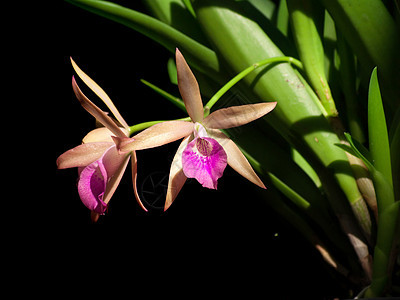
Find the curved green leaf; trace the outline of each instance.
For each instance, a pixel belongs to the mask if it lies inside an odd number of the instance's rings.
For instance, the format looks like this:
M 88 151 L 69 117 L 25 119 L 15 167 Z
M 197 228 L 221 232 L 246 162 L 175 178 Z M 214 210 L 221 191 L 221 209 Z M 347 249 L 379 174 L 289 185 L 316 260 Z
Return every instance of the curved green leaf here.
M 66 0 L 66 1 L 78 6 L 89 11 L 117 22 L 135 30 L 145 35 L 159 43 L 169 50 L 170 52 L 174 53 L 177 46 L 185 56 L 189 63 L 196 67 L 199 70 L 207 74 L 215 80 L 223 82 L 224 80 L 219 72 L 220 68 L 218 59 L 214 51 L 170 26 L 154 18 L 144 14 L 107 1 L 87 0 Z
M 156 18 L 181 32 L 186 35 L 206 46 L 208 46 L 208 42 L 202 32 L 195 19 L 194 13 L 190 3 L 190 1 L 172 0 L 142 0 L 150 11 L 152 15 Z

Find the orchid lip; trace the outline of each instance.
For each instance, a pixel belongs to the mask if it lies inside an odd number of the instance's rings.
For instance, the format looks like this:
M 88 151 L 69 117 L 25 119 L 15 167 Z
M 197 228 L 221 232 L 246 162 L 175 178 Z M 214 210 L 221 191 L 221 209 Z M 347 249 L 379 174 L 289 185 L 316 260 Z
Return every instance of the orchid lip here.
M 182 154 L 182 165 L 185 176 L 189 178 L 195 178 L 204 187 L 212 189 L 216 189 L 218 179 L 222 176 L 227 164 L 227 155 L 222 146 L 214 139 L 207 137 L 201 138 L 199 137 L 188 143 Z
M 106 187 L 107 179 L 107 172 L 102 164 L 101 160 L 97 160 L 83 169 L 80 175 L 78 185 L 78 189 L 79 195 L 84 205 L 89 209 L 97 213 L 102 214 L 106 211 L 107 205 L 103 200 L 104 195 Z
M 198 138 L 196 141 L 196 147 L 198 151 L 199 151 L 201 155 L 206 156 L 210 156 L 210 155 L 212 151 L 212 146 L 210 142 L 205 139 L 201 138 Z

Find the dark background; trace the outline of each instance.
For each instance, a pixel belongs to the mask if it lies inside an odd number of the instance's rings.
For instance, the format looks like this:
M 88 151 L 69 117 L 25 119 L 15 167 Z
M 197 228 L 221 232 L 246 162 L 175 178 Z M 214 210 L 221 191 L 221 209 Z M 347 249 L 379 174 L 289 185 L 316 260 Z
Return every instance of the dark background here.
M 149 234 L 149 239 L 156 244 L 152 254 L 142 253 L 144 260 L 158 264 L 170 260 L 168 266 L 171 270 L 180 262 L 187 266 L 179 270 L 187 272 L 199 269 L 207 272 L 204 285 L 226 280 L 225 289 L 245 288 L 242 280 L 250 281 L 249 290 L 258 291 L 263 295 L 274 295 L 281 299 L 292 299 L 296 297 L 307 297 L 311 299 L 329 299 L 343 295 L 342 286 L 331 273 L 317 251 L 269 207 L 266 199 L 257 197 L 256 188 L 228 167 L 220 180 L 217 191 L 203 188 L 194 180 L 188 180 L 178 197 L 167 212 L 162 211 L 163 197 L 156 201 L 158 195 L 164 196 L 162 188 L 155 190 L 155 195 L 146 195 L 150 183 L 149 178 L 167 183 L 170 163 L 180 142 L 176 142 L 159 148 L 138 152 L 138 189 L 150 212 L 144 213 L 133 198 L 130 165 L 110 203 L 108 211 L 96 224 L 91 224 L 89 212 L 80 201 L 76 187 L 77 169 L 55 170 L 55 182 L 58 198 L 54 199 L 60 207 L 56 212 L 58 220 L 68 227 L 83 228 L 87 230 L 101 231 L 107 225 L 123 225 L 124 230 L 136 242 L 135 234 Z M 140 82 L 141 77 L 178 96 L 178 88 L 169 82 L 166 66 L 170 53 L 155 42 L 130 29 L 82 10 L 67 3 L 62 3 L 60 16 L 61 32 L 61 50 L 56 60 L 58 91 L 54 100 L 56 116 L 55 125 L 60 134 L 55 141 L 55 160 L 60 154 L 80 144 L 82 139 L 95 125 L 94 119 L 79 104 L 72 92 L 71 79 L 74 73 L 69 60 L 70 55 L 79 66 L 107 92 L 129 125 L 151 120 L 180 118 L 186 115 Z M 79 81 L 82 91 L 95 103 L 107 112 L 106 106 Z M 129 6 L 140 11 L 146 11 L 138 1 Z

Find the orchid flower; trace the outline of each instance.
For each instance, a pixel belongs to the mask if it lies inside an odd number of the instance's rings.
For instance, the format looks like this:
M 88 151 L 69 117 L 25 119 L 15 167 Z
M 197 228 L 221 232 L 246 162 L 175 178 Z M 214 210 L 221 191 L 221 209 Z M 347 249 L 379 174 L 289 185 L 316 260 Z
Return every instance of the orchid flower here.
M 108 95 L 87 75 L 81 70 L 71 58 L 72 64 L 76 72 L 86 85 L 101 98 L 108 107 L 122 127 L 119 127 L 116 122 L 87 98 L 81 91 L 73 77 L 72 82 L 72 86 L 76 96 L 82 106 L 102 124 L 105 126 L 94 130 L 88 133 L 83 140 L 83 144 L 67 151 L 57 158 L 57 165 L 59 169 L 78 167 L 79 176 L 78 185 L 78 192 L 81 200 L 86 207 L 92 211 L 92 219 L 97 220 L 100 215 L 105 213 L 107 206 L 119 183 L 131 157 L 132 159 L 132 177 L 135 196 L 140 206 L 147 211 L 140 200 L 136 187 L 137 171 L 137 162 L 135 150 L 128 155 L 119 153 L 112 139 L 113 136 L 122 137 L 129 137 L 129 126 L 122 117 Z
M 194 178 L 204 187 L 216 190 L 218 179 L 222 176 L 227 163 L 238 173 L 255 184 L 265 189 L 264 185 L 236 144 L 219 130 L 244 125 L 265 115 L 275 108 L 276 102 L 252 104 L 248 105 L 235 106 L 218 110 L 204 118 L 204 110 L 197 81 L 180 51 L 176 48 L 176 61 L 179 90 L 191 121 L 168 121 L 154 125 L 131 138 L 117 136 L 113 138 L 120 152 L 125 153 L 133 151 L 157 147 L 183 138 L 174 158 L 171 166 L 165 206 L 163 210 L 167 210 L 179 193 L 187 178 Z

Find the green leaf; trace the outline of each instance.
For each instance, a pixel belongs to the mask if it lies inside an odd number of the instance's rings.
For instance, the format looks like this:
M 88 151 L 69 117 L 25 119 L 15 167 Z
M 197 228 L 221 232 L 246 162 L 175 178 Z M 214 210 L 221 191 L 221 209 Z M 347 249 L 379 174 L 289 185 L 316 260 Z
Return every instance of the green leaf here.
M 184 3 L 186 7 L 192 15 L 194 17 L 196 17 L 196 15 L 192 6 L 190 0 L 183 0 L 183 4 Z
M 265 17 L 270 20 L 272 19 L 275 13 L 276 5 L 273 1 L 269 0 L 245 0 L 248 2 L 254 7 Z
M 365 142 L 365 136 L 363 130 L 363 126 L 360 114 L 360 102 L 357 97 L 356 80 L 356 59 L 348 44 L 344 38 L 341 32 L 337 32 L 337 53 L 339 57 L 340 64 L 339 65 L 339 80 L 344 95 L 346 114 L 349 130 L 354 138 L 361 142 Z
M 371 154 L 374 167 L 380 172 L 381 172 L 388 182 L 392 184 L 391 158 L 387 127 L 378 80 L 377 73 L 377 68 L 375 67 L 371 75 L 368 96 L 368 121 L 369 143 L 369 149 Z
M 215 52 L 188 36 L 168 25 L 154 18 L 144 14 L 107 1 L 85 0 L 66 0 L 66 1 L 78 6 L 89 11 L 122 24 L 139 32 L 161 44 L 171 52 L 174 53 L 177 46 L 185 56 L 186 60 L 202 72 L 207 74 L 215 80 L 223 82 L 224 80 L 219 72 L 220 70 L 219 62 Z
M 289 14 L 287 6 L 287 1 L 285 0 L 281 0 L 279 3 L 279 4 L 276 21 L 276 25 L 279 30 L 287 37 L 289 33 Z
M 397 29 L 395 21 L 385 6 L 384 1 L 376 0 L 320 0 L 324 5 L 334 20 L 336 25 L 347 41 L 360 62 L 363 71 L 368 72 L 367 76 L 376 65 L 378 67 L 382 76 L 385 80 L 385 90 L 389 96 L 384 99 L 394 109 L 399 106 L 399 86 L 397 82 L 400 74 L 398 50 L 400 45 L 400 34 Z
M 390 255 L 395 235 L 396 227 L 396 220 L 399 214 L 399 202 L 395 202 L 392 177 L 389 142 L 387 128 L 377 75 L 377 68 L 375 67 L 372 73 L 370 81 L 368 97 L 368 115 L 369 145 L 375 171 L 371 172 L 376 190 L 379 217 L 378 224 L 377 239 L 374 254 L 373 276 L 371 285 L 366 294 L 367 297 L 371 297 L 382 296 L 388 281 L 388 267 L 393 264 L 389 261 L 395 257 Z
M 171 58 L 168 60 L 167 67 L 168 73 L 171 84 L 172 83 L 176 85 L 178 84 L 177 77 L 177 71 L 175 62 L 173 58 Z
M 295 0 L 287 0 L 287 4 L 292 28 L 293 35 L 300 58 L 303 64 L 307 76 L 329 116 L 337 117 L 338 113 L 325 75 L 325 70 L 324 51 L 320 34 L 322 32 L 323 22 L 317 22 L 324 18 L 324 10 L 322 6 L 318 5 L 311 0 L 305 0 L 301 1 Z
M 204 36 L 202 32 L 195 19 L 195 15 L 191 6 L 190 1 L 173 0 L 141 0 L 146 6 L 149 10 L 152 16 L 172 27 L 202 44 L 208 47 L 208 42 Z

